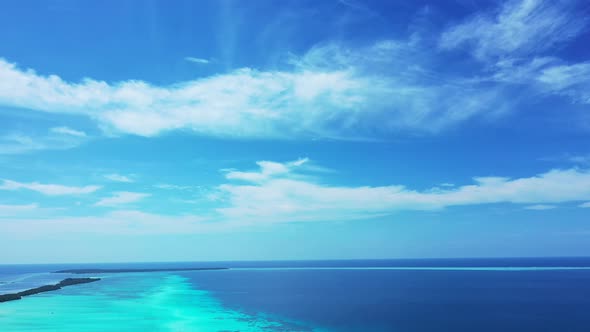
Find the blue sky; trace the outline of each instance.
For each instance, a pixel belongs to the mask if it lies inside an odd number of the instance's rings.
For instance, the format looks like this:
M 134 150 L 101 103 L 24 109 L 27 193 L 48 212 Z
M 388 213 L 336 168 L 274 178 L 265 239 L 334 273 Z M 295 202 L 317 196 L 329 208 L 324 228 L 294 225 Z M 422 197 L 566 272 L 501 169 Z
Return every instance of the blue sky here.
M 53 262 L 298 259 L 529 256 L 580 256 L 590 251 L 590 32 L 588 5 L 581 1 L 338 1 L 107 1 L 85 2 L 65 1 L 23 1 L 3 3 L 0 18 L 0 263 Z

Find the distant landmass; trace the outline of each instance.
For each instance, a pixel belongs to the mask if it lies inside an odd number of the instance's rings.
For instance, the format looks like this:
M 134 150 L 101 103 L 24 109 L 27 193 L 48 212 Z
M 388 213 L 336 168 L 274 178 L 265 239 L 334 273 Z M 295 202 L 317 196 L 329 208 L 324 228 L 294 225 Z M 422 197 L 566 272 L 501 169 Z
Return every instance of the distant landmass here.
M 210 267 L 206 268 L 200 267 L 194 267 L 192 268 L 152 268 L 130 269 L 120 268 L 122 269 L 103 269 L 99 268 L 79 269 L 71 269 L 55 271 L 52 273 L 86 274 L 122 273 L 126 273 L 165 272 L 192 271 L 217 270 L 224 270 L 229 268 L 223 267 Z M 67 286 L 93 282 L 101 280 L 102 279 L 93 277 L 91 278 L 67 278 L 56 284 L 42 286 L 15 293 L 3 294 L 0 295 L 0 302 L 4 302 L 18 300 L 25 296 L 33 295 L 39 293 L 57 290 Z
M 4 302 L 16 300 L 20 300 L 22 297 L 50 291 L 58 290 L 64 287 L 79 284 L 94 282 L 101 280 L 100 278 L 68 278 L 63 280 L 56 284 L 50 285 L 46 285 L 30 289 L 16 293 L 4 294 L 0 295 L 0 302 Z
M 168 272 L 189 271 L 212 270 L 224 270 L 229 268 L 223 267 L 218 267 L 204 268 L 200 267 L 198 268 L 152 268 L 130 269 L 97 269 L 71 269 L 55 271 L 52 273 L 59 273 L 82 274 L 109 273 L 129 273 L 138 272 L 136 273 L 145 272 Z

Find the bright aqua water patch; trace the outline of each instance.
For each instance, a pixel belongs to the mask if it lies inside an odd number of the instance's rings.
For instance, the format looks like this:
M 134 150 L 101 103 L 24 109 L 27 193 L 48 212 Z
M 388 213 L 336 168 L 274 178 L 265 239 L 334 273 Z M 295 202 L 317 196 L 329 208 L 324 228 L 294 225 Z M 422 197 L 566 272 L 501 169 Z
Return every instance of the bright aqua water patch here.
M 289 325 L 257 316 L 246 315 L 237 311 L 226 309 L 213 297 L 208 292 L 191 288 L 182 276 L 163 274 L 134 274 L 108 277 L 96 283 L 69 287 L 58 291 L 31 296 L 19 301 L 8 302 L 0 304 L 0 327 L 3 332 L 18 331 L 204 331 L 311 331 L 311 329 Z

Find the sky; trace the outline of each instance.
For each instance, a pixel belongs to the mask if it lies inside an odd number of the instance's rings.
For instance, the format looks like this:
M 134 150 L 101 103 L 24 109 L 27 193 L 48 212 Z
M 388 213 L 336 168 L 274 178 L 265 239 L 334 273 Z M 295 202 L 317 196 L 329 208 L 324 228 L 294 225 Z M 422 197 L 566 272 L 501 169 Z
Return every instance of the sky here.
M 3 1 L 0 12 L 0 263 L 167 261 L 564 256 L 583 256 L 590 252 L 590 8 L 585 0 L 423 1 L 328 0 L 324 1 L 123 1 Z

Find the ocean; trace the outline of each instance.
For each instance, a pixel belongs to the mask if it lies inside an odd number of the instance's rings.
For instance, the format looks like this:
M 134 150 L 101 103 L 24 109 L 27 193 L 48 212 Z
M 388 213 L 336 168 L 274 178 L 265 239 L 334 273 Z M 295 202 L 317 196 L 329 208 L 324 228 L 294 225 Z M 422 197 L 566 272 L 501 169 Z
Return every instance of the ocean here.
M 153 268 L 184 267 L 230 267 L 226 270 L 105 274 L 82 275 L 104 278 L 98 282 L 67 287 L 60 290 L 29 296 L 17 301 L 0 303 L 0 331 L 319 331 L 390 331 L 411 332 L 434 331 L 584 331 L 590 331 L 590 258 L 513 258 L 509 259 L 459 259 L 235 262 L 27 265 L 0 265 L 0 294 L 18 291 L 45 284 L 55 283 L 73 275 L 49 273 L 56 270 L 76 268 Z

